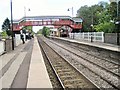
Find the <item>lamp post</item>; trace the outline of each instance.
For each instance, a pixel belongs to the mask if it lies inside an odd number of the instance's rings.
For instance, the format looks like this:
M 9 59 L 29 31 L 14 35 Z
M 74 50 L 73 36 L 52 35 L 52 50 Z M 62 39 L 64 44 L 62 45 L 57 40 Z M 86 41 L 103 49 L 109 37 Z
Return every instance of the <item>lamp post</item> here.
M 27 13 L 26 12 L 26 7 L 24 5 L 24 16 L 25 18 Z M 30 10 L 32 9 L 28 8 L 27 7 L 28 11 L 32 11 Z
M 10 4 L 11 10 L 10 8 L 11 14 L 11 25 L 12 37 L 12 50 L 14 50 L 14 38 L 13 25 L 13 19 L 12 6 L 12 0 L 10 0 Z
M 26 7 L 24 5 L 24 12 L 25 24 L 26 22 Z M 26 33 L 26 27 L 25 25 L 24 31 L 23 31 L 25 35 L 25 39 L 27 42 Z M 30 11 L 30 8 L 27 10 Z
M 117 5 L 117 18 L 115 24 L 117 28 L 116 32 L 117 30 L 117 45 L 119 45 L 119 27 L 120 23 L 119 18 L 119 0 L 116 1 Z
M 93 42 L 93 33 L 92 35 L 93 29 L 93 10 L 91 8 L 92 15 L 92 19 L 91 20 L 92 24 L 90 25 L 91 29 L 91 42 Z
M 26 7 L 24 5 L 24 12 L 25 24 L 26 22 Z M 25 41 L 27 41 L 26 36 L 26 26 L 24 26 L 24 28 L 23 32 L 25 35 Z
M 119 42 L 120 44 L 119 39 L 119 27 L 120 23 L 119 18 L 119 2 L 120 0 L 110 0 L 110 2 L 116 2 L 117 4 L 117 16 L 115 24 L 117 28 L 116 30 L 117 32 L 117 45 L 120 45 Z
M 120 26 L 119 17 L 119 0 L 117 0 L 117 23 L 116 21 L 117 29 L 117 45 L 119 45 L 119 24 Z
M 92 35 L 93 28 L 93 24 L 91 24 L 91 42 L 93 42 L 93 33 Z
M 118 21 L 116 22 L 115 22 L 117 29 L 117 45 L 120 45 L 119 42 L 120 44 L 119 39 L 119 28 L 120 22 Z
M 69 9 L 66 11 L 70 11 L 70 9 L 72 10 L 72 18 L 73 16 L 74 11 L 73 13 L 73 6 L 72 8 L 67 8 Z
M 117 19 L 118 21 L 119 13 L 119 0 L 117 0 Z

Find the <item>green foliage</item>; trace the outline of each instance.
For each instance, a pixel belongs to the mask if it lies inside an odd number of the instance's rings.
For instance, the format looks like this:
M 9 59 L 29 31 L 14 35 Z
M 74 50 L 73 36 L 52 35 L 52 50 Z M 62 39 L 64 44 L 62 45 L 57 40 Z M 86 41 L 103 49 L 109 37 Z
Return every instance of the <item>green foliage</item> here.
M 111 16 L 111 20 L 112 20 L 116 21 L 117 19 L 117 3 L 115 2 L 111 2 L 110 5 L 109 12 Z M 119 3 L 118 7 L 118 11 L 119 15 L 118 16 L 118 20 L 120 20 L 120 0 L 119 2 L 118 5 Z
M 7 17 L 3 23 L 2 28 L 2 30 L 6 32 L 8 36 L 11 36 L 12 35 L 12 31 L 10 29 L 10 21 Z
M 91 13 L 90 8 L 86 5 L 84 6 L 82 6 L 77 12 L 77 17 L 82 17 L 83 21 L 84 25 L 83 23 L 84 27 L 83 25 L 84 29 L 83 27 L 84 31 L 88 31 L 90 27 L 89 27 L 91 24 Z
M 115 2 L 114 2 L 110 3 L 110 5 L 109 12 L 111 16 L 112 21 L 113 19 L 114 21 L 117 16 L 117 12 L 116 14 L 117 10 L 116 12 L 117 8 L 116 10 L 117 6 L 117 3 Z
M 27 26 L 26 29 L 27 30 L 30 32 L 34 32 L 32 30 L 32 26 Z
M 38 32 L 37 30 L 37 34 L 42 34 L 42 30 L 41 28 Z
M 93 27 L 97 30 L 96 31 L 100 32 L 111 33 L 115 32 L 115 28 L 114 30 L 115 26 L 114 24 L 109 22 L 104 22 L 106 23 L 101 23 Z
M 77 15 L 78 15 L 78 17 L 82 17 L 84 22 L 83 23 L 84 23 L 84 31 L 90 31 L 90 29 L 91 27 L 90 27 L 92 23 L 93 25 L 97 25 L 99 23 L 100 15 L 99 14 L 103 12 L 105 6 L 102 6 L 107 4 L 104 4 L 102 2 L 101 3 L 99 3 L 99 5 L 93 5 L 94 6 L 89 7 L 85 5 L 85 6 L 82 7 L 78 10 L 78 14 Z M 103 5 L 102 5 L 103 4 Z
M 4 32 L 1 32 L 2 38 L 6 38 L 7 36 L 7 35 L 6 31 L 2 31 Z
M 42 32 L 42 33 L 44 36 L 48 36 L 50 33 L 50 29 L 47 27 L 43 27 Z
M 77 12 L 77 17 L 82 17 L 84 22 L 83 23 L 84 31 L 90 31 L 91 29 L 90 25 L 92 24 L 94 25 L 94 29 L 97 31 L 101 31 L 110 33 L 115 32 L 115 20 L 116 22 L 117 16 L 117 4 L 114 2 L 113 2 L 110 4 L 107 3 L 102 1 L 103 2 L 100 2 L 96 5 L 90 6 L 92 7 L 85 6 L 81 7 Z M 119 4 L 119 10 L 118 10 L 120 13 L 120 1 Z M 110 20 L 114 21 L 114 23 L 109 22 L 112 21 Z M 120 20 L 120 16 L 119 14 L 119 18 Z
M 24 34 L 28 32 L 30 33 L 34 33 L 32 29 L 32 26 L 26 26 L 22 28 Z

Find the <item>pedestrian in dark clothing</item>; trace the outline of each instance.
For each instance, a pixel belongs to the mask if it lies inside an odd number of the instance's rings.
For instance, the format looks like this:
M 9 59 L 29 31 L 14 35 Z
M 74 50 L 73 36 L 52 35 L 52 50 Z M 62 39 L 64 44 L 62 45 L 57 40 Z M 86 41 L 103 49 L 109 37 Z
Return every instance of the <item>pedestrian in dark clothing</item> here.
M 21 34 L 21 39 L 24 45 L 24 43 L 25 43 L 23 34 Z

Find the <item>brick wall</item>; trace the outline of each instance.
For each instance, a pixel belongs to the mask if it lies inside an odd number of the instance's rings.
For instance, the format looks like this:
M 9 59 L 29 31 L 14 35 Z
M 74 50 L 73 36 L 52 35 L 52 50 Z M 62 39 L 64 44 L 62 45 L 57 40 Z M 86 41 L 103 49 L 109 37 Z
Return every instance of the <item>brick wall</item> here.
M 113 44 L 117 44 L 117 33 L 106 33 L 104 34 L 105 38 L 104 36 L 104 42 L 107 43 Z M 120 42 L 120 32 L 119 34 L 119 44 Z

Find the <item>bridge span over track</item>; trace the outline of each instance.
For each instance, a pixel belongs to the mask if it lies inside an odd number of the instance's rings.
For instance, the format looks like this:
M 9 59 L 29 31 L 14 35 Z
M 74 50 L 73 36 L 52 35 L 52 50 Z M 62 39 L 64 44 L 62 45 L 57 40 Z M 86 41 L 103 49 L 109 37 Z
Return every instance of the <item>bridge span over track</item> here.
M 75 30 L 81 30 L 82 28 L 82 20 L 83 19 L 74 17 L 66 16 L 28 16 L 24 17 L 18 20 L 13 20 L 13 30 L 16 31 L 20 31 L 21 29 L 21 27 L 28 26 L 43 26 L 52 25 L 56 27 L 67 26 L 68 26 Z

